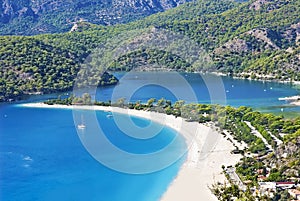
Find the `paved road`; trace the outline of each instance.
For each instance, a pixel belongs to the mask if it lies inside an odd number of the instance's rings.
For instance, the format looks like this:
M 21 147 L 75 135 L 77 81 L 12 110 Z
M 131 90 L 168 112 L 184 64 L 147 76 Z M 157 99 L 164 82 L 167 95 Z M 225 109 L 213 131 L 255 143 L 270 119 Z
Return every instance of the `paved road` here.
M 243 190 L 244 191 L 245 191 L 247 187 L 245 186 L 237 174 L 235 168 L 233 167 L 229 168 L 228 169 L 227 167 L 226 172 L 229 176 L 230 178 L 233 182 L 234 183 L 237 185 L 238 185 L 239 189 Z

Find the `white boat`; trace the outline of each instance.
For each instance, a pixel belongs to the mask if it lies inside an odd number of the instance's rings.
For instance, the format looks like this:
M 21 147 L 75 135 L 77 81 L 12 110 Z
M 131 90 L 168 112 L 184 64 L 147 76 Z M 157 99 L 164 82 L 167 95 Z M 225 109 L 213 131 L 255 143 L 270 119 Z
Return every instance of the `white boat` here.
M 111 114 L 106 115 L 107 118 L 113 118 L 113 115 Z
M 76 128 L 81 129 L 85 129 L 87 127 L 83 124 L 80 124 L 76 126 L 78 127 Z
M 83 122 L 83 116 L 81 116 L 81 121 L 82 123 L 77 125 L 77 128 L 80 129 L 85 129 L 86 127 L 84 123 Z

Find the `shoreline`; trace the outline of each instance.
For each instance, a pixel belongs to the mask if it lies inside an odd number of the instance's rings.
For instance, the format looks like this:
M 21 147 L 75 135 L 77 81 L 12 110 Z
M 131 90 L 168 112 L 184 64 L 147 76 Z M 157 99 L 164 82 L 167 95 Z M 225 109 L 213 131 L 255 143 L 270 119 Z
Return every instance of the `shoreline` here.
M 295 101 L 290 103 L 291 105 L 300 106 L 300 101 Z
M 27 103 L 18 105 L 22 107 L 43 108 L 86 110 L 95 110 L 109 112 L 113 112 L 149 119 L 153 121 L 169 127 L 175 130 L 185 138 L 188 149 L 186 161 L 182 165 L 176 176 L 167 188 L 165 192 L 160 199 L 162 201 L 179 201 L 183 200 L 196 201 L 202 200 L 211 201 L 218 200 L 212 193 L 209 188 L 213 184 L 219 182 L 223 183 L 226 179 L 222 171 L 222 165 L 228 166 L 231 165 L 235 165 L 241 157 L 241 155 L 235 155 L 230 153 L 234 148 L 233 144 L 223 137 L 223 135 L 214 128 L 212 124 L 200 124 L 197 122 L 186 122 L 183 118 L 165 114 L 153 112 L 120 108 L 114 107 L 97 106 L 49 105 L 42 103 Z
M 269 77 L 269 79 L 267 77 L 261 77 L 256 79 L 246 78 L 242 76 L 244 75 L 234 74 L 233 76 L 229 76 L 228 74 L 220 72 L 212 71 L 214 72 L 209 72 L 212 74 L 217 76 L 226 77 L 232 77 L 233 79 L 246 80 L 253 81 L 268 82 L 272 82 L 286 84 L 291 84 L 295 86 L 299 86 L 300 85 L 300 81 L 290 80 L 283 80 L 275 79 L 270 79 L 273 77 Z M 251 75 L 250 73 L 249 76 Z
M 264 78 L 256 79 L 246 78 L 242 76 L 236 75 L 230 76 L 227 74 L 222 72 L 214 71 L 196 71 L 192 72 L 184 71 L 158 71 L 161 72 L 174 72 L 183 73 L 202 74 L 211 74 L 216 76 L 225 77 L 230 77 L 234 79 L 241 80 L 257 81 L 262 82 L 271 82 L 285 84 L 290 84 L 294 86 L 300 86 L 300 81 L 290 80 L 286 80 L 270 79 Z M 17 103 L 25 99 L 22 99 L 22 96 L 39 95 L 46 95 L 58 93 L 68 93 L 69 91 L 70 90 L 63 91 L 57 91 L 49 93 L 41 92 L 36 92 L 32 93 L 24 94 L 21 96 L 15 97 L 9 97 L 0 102 L 0 104 L 3 103 Z M 146 72 L 148 71 L 136 71 L 139 72 Z M 154 71 L 150 71 L 148 72 L 153 72 Z M 111 85 L 106 85 L 109 86 Z

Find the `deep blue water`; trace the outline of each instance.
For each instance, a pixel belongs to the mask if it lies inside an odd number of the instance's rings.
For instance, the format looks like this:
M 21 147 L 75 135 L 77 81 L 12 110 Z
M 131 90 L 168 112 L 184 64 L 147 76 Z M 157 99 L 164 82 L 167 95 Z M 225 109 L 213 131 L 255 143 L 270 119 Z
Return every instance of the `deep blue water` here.
M 183 158 L 168 168 L 155 173 L 138 175 L 121 173 L 110 169 L 102 165 L 89 154 L 81 142 L 75 127 L 71 110 L 53 109 L 24 108 L 14 104 L 1 104 L 0 109 L 0 200 L 10 200 L 14 201 L 21 200 L 80 200 L 115 201 L 149 201 L 158 200 L 176 175 L 182 163 Z M 299 89 L 288 84 L 242 80 L 237 80 L 223 76 L 221 81 L 216 76 L 207 75 L 202 78 L 197 74 L 181 74 L 183 80 L 176 79 L 172 75 L 164 73 L 137 73 L 131 74 L 117 73 L 116 75 L 121 78 L 120 83 L 117 87 L 111 87 L 99 88 L 95 93 L 98 100 L 106 101 L 112 99 L 116 100 L 122 97 L 131 102 L 140 101 L 145 102 L 150 98 L 164 98 L 174 101 L 181 99 L 191 102 L 228 104 L 237 107 L 243 105 L 254 107 L 260 111 L 299 116 L 300 108 L 278 100 L 279 97 L 291 96 L 299 94 Z M 134 139 L 122 134 L 110 119 L 102 112 L 97 112 L 97 118 L 102 124 L 108 139 L 117 146 L 129 152 L 142 154 L 161 149 L 173 140 L 177 135 L 173 130 L 166 128 L 156 137 L 144 142 Z M 26 102 L 38 101 L 57 97 L 57 94 L 42 96 L 33 96 Z M 134 119 L 135 123 L 141 127 L 147 126 L 149 122 L 143 119 Z M 144 163 L 140 166 L 150 166 L 151 164 Z M 184 145 L 179 143 L 179 149 Z M 163 155 L 161 161 L 166 160 Z

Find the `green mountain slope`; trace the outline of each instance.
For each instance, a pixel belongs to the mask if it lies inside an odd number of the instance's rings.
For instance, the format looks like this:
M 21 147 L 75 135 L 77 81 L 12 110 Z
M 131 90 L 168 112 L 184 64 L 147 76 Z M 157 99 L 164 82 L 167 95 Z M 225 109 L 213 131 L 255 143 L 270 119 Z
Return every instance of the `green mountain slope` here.
M 300 80 L 300 54 L 299 50 L 300 42 L 300 1 L 296 0 L 291 0 L 287 1 L 277 0 L 270 1 L 253 0 L 253 1 L 237 5 L 233 8 L 222 12 L 215 12 L 214 14 L 196 15 L 197 8 L 193 10 L 187 7 L 180 7 L 157 15 L 151 16 L 142 21 L 134 22 L 139 27 L 143 27 L 152 23 L 157 27 L 166 29 L 185 34 L 194 40 L 210 54 L 215 64 L 215 69 L 228 73 L 234 73 L 238 75 L 247 77 L 249 76 L 263 78 L 274 79 L 280 79 L 285 80 L 289 79 L 296 80 Z M 177 13 L 191 13 L 187 17 Z M 176 13 L 180 16 L 179 20 L 175 20 Z M 224 7 L 224 5 L 214 7 L 217 8 Z
M 299 66 L 300 20 L 300 1 L 295 0 L 287 1 L 282 1 L 278 0 L 272 1 L 261 1 L 257 0 L 242 4 L 224 12 L 213 15 L 192 15 L 193 17 L 187 20 L 175 20 L 168 14 L 172 11 L 158 15 L 152 16 L 142 21 L 137 22 L 140 26 L 151 21 L 158 27 L 172 30 L 176 32 L 184 33 L 197 42 L 209 52 L 215 61 L 216 68 L 225 71 L 232 71 L 239 73 L 245 71 L 250 72 L 253 70 L 258 73 L 265 74 L 276 74 L 278 79 L 285 75 L 285 78 L 291 78 L 300 79 L 296 74 L 300 71 Z M 282 67 L 283 71 L 278 73 L 277 69 Z M 258 4 L 260 7 L 253 7 Z M 258 2 L 266 2 L 261 4 Z
M 47 93 L 70 90 L 73 86 L 74 80 L 77 75 L 82 60 L 80 60 L 77 52 L 47 44 L 41 40 L 33 37 L 16 36 L 12 37 L 0 37 L 0 64 L 1 68 L 0 73 L 0 101 L 17 98 L 25 94 L 32 94 Z M 108 85 L 117 83 L 117 79 L 110 75 L 105 74 L 101 77 L 98 77 L 99 85 Z M 80 51 L 79 46 L 77 50 Z M 84 53 L 80 56 L 83 57 Z
M 154 26 L 158 29 L 165 29 L 182 34 L 195 41 L 197 45 L 205 50 L 211 58 L 213 65 L 211 69 L 194 69 L 187 63 L 180 60 L 181 58 L 164 51 L 156 51 L 144 49 L 140 49 L 135 52 L 129 52 L 116 60 L 110 67 L 118 69 L 123 65 L 133 66 L 131 62 L 142 60 L 144 64 L 158 61 L 168 68 L 179 70 L 204 70 L 219 71 L 240 76 L 263 79 L 264 78 L 280 80 L 300 80 L 300 40 L 300 0 L 283 1 L 283 0 L 254 1 L 242 3 L 236 3 L 232 1 L 212 0 L 203 0 L 186 4 L 168 11 L 150 16 L 142 20 L 123 25 L 105 27 L 82 22 L 78 23 L 76 31 L 62 34 L 41 35 L 26 37 L 1 37 L 0 52 L 1 75 L 12 73 L 19 75 L 24 73 L 28 76 L 19 83 L 20 76 L 15 79 L 6 75 L 1 77 L 1 82 L 11 86 L 9 91 L 3 92 L 3 86 L 0 92 L 3 101 L 12 95 L 33 92 L 48 92 L 49 88 L 63 90 L 67 87 L 61 88 L 59 84 L 53 88 L 48 82 L 35 79 L 32 69 L 38 69 L 41 76 L 48 72 L 49 77 L 54 77 L 53 83 L 59 83 L 62 78 L 72 83 L 72 78 L 78 71 L 78 67 L 92 51 L 102 43 L 110 40 L 119 34 L 128 35 L 132 34 L 132 30 L 150 29 Z M 23 90 L 24 83 L 31 83 L 31 85 L 44 87 L 31 87 L 27 85 Z M 28 41 L 37 41 L 33 43 L 43 44 L 42 48 Z M 64 73 L 70 75 L 59 74 L 61 68 L 65 69 Z M 19 54 L 27 49 L 27 53 Z
M 124 23 L 142 18 L 158 12 L 162 12 L 186 2 L 186 0 L 115 0 L 104 1 L 96 0 L 16 0 L 3 0 L 0 6 L 0 35 L 7 35 L 15 34 L 20 35 L 31 35 L 43 33 L 52 33 L 65 32 L 70 30 L 74 23 L 81 21 L 85 21 L 96 24 L 109 25 L 120 23 Z

